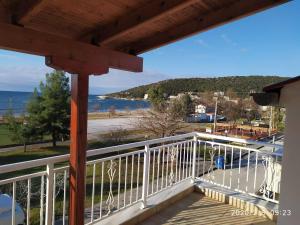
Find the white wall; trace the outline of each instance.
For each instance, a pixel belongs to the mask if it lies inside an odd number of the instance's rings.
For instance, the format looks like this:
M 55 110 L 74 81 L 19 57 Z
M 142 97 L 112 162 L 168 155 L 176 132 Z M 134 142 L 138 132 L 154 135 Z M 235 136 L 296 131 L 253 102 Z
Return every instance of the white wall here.
M 278 225 L 296 225 L 300 224 L 300 81 L 282 87 L 280 99 L 280 104 L 286 107 L 286 124 L 285 133 L 284 150 L 282 166 L 281 189 L 280 200 L 280 204 L 279 206 L 281 213 L 285 212 L 282 210 L 291 210 L 291 216 L 284 216 L 282 215 L 278 217 Z

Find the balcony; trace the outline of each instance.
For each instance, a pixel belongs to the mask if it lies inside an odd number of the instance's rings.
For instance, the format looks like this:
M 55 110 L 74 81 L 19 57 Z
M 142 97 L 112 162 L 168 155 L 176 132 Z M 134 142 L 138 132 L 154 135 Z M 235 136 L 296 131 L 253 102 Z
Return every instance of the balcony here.
M 92 150 L 87 151 L 86 176 L 85 212 L 85 224 L 153 224 L 154 220 L 158 224 L 234 224 L 253 224 L 265 222 L 272 225 L 270 220 L 276 220 L 275 212 L 278 208 L 280 189 L 282 146 L 263 142 L 258 142 L 194 132 L 181 135 Z M 0 166 L 0 192 L 10 199 L 9 212 L 6 213 L 6 224 L 68 224 L 69 186 L 69 155 L 60 156 Z

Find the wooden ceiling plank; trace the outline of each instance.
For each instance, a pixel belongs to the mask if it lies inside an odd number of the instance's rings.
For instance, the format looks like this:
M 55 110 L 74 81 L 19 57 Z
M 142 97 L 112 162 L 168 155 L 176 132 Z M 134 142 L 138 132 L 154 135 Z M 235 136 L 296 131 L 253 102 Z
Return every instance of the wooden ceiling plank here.
M 171 28 L 166 31 L 162 31 L 144 39 L 131 43 L 127 46 L 123 46 L 117 49 L 124 51 L 130 51 L 139 54 L 182 39 L 188 37 L 197 33 L 205 31 L 221 25 L 250 15 L 277 5 L 285 3 L 291 0 L 252 0 L 250 1 L 237 1 L 237 2 L 220 9 L 211 12 L 206 15 L 190 21 L 186 21 L 180 25 Z
M 96 32 L 87 36 L 83 37 L 83 39 L 87 40 L 95 37 L 96 41 L 100 44 L 104 44 L 116 39 L 123 35 L 127 34 L 138 28 L 143 26 L 147 23 L 151 23 L 155 20 L 162 18 L 172 13 L 190 5 L 196 2 L 199 2 L 199 0 L 171 0 L 167 1 L 161 0 L 154 0 L 135 11 L 124 16 L 118 19 L 112 23 L 99 28 Z
M 23 25 L 30 22 L 30 20 L 42 10 L 43 10 L 46 5 L 48 4 L 48 0 L 36 0 L 28 1 L 30 2 L 23 0 L 25 1 L 22 1 L 15 16 L 16 16 L 16 22 Z
M 83 63 L 100 64 L 105 67 L 113 68 L 135 72 L 141 72 L 143 68 L 143 58 L 116 51 L 101 47 L 100 47 L 66 38 L 18 26 L 2 23 L 0 23 L 0 32 L 6 35 L 0 35 L 0 48 L 32 54 L 44 56 L 54 56 L 77 61 L 82 61 Z
M 4 7 L 1 5 L 0 6 L 0 22 L 6 23 L 10 23 L 11 21 L 11 16 L 9 10 L 8 10 Z

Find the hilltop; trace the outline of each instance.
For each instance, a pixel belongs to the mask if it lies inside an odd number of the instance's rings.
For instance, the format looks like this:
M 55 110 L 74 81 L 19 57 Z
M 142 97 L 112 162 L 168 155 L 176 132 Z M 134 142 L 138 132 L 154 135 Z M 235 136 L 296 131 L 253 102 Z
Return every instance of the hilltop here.
M 163 88 L 164 92 L 168 95 L 176 95 L 183 92 L 194 92 L 217 91 L 224 91 L 230 89 L 237 93 L 240 97 L 244 97 L 248 95 L 251 90 L 258 92 L 262 90 L 263 87 L 273 83 L 288 79 L 288 77 L 270 76 L 231 76 L 227 77 L 201 78 L 191 78 L 171 79 L 158 82 L 133 88 L 119 92 L 113 93 L 109 95 L 113 97 L 126 98 L 143 98 L 144 96 L 151 87 L 159 85 Z

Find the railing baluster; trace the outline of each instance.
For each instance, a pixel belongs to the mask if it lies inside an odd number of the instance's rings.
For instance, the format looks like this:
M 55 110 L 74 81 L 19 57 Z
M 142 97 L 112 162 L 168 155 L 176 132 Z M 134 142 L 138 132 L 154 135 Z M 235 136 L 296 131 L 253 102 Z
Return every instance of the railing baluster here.
M 133 185 L 133 177 L 134 163 L 134 153 L 132 156 L 132 160 L 131 175 L 131 182 L 130 197 L 130 204 L 132 204 L 132 199 Z
M 66 220 L 65 215 L 66 217 L 66 196 L 67 180 L 67 170 L 64 170 L 64 185 L 63 200 L 63 225 L 65 225 Z
M 256 152 L 255 163 L 255 167 L 254 180 L 254 184 L 253 189 L 254 187 L 254 192 L 255 194 L 256 185 L 257 173 L 258 159 L 258 152 Z
M 207 145 L 207 141 L 205 141 L 204 148 L 203 154 L 204 152 L 203 161 L 203 173 L 202 173 L 204 176 L 205 172 L 205 168 L 206 164 L 205 166 L 206 162 L 206 153 Z
M 161 185 L 161 191 L 163 189 L 164 181 L 164 171 L 165 157 L 165 148 L 163 145 L 162 150 L 163 148 L 163 151 L 162 155 L 163 153 L 162 160 L 162 170 Z
M 197 141 L 199 148 L 199 152 L 197 157 L 197 154 L 198 150 L 196 147 L 196 157 L 198 158 L 197 162 L 198 162 L 197 170 L 197 174 L 196 177 L 199 177 L 200 175 L 200 163 L 201 159 L 200 161 L 201 157 L 201 140 L 199 140 Z M 197 136 L 196 137 L 197 139 Z
M 189 177 L 188 176 L 189 166 L 189 153 L 190 151 L 189 146 L 189 142 L 186 143 L 185 141 L 186 147 L 186 158 L 185 162 L 186 160 L 185 165 L 186 165 L 185 170 L 185 178 Z
M 193 152 L 192 167 L 192 183 L 196 182 L 195 181 L 195 180 L 196 174 L 195 176 L 196 170 L 196 159 L 197 143 L 197 138 L 195 135 L 193 142 Z
M 52 225 L 56 224 L 55 223 L 55 205 L 56 189 L 56 173 L 54 173 L 53 176 L 54 177 L 53 180 L 53 200 L 52 198 L 53 204 L 52 219 Z
M 127 178 L 128 164 L 128 156 L 126 156 L 125 159 L 125 171 L 124 186 L 124 207 L 126 207 L 126 200 L 127 186 Z
M 248 152 L 248 156 L 247 169 L 246 184 L 246 192 L 248 192 L 248 188 L 249 178 L 249 173 L 250 159 L 250 155 L 251 153 L 249 149 Z
M 175 183 L 179 181 L 177 180 L 178 178 L 178 152 L 179 154 L 178 143 L 176 146 L 176 155 L 175 156 L 176 162 L 175 177 Z
M 161 150 L 159 147 L 158 152 L 157 167 L 157 176 L 156 187 L 156 191 L 159 191 L 159 182 L 160 178 L 159 180 L 160 173 L 159 175 L 160 171 L 160 160 L 161 154 Z
M 232 186 L 232 177 L 233 163 L 233 146 L 231 149 L 231 163 L 230 178 L 230 189 Z M 225 159 L 226 161 L 226 158 Z
M 136 193 L 136 201 L 138 201 L 139 191 L 139 180 L 140 166 L 140 153 L 138 153 L 138 163 L 137 174 L 137 178 Z
M 30 207 L 31 191 L 31 180 L 29 177 L 27 185 L 27 225 L 31 224 L 30 223 Z
M 121 179 L 121 157 L 119 157 L 119 164 L 118 179 L 118 189 L 117 204 L 117 208 L 119 211 L 120 207 L 120 193 Z
M 93 166 L 92 182 L 92 196 L 91 211 L 91 222 L 93 222 L 94 218 L 94 204 L 95 188 L 95 183 L 96 167 L 96 163 L 94 163 Z
M 239 151 L 239 163 L 238 178 L 238 188 L 236 189 L 240 190 L 240 181 L 241 167 L 241 148 Z
M 168 145 L 167 150 L 167 154 L 166 159 L 167 157 L 166 168 L 166 172 L 165 187 L 169 186 L 168 185 L 169 181 L 168 177 L 169 179 L 169 172 L 168 174 L 169 170 L 168 172 L 169 167 L 168 169 L 169 165 L 169 150 L 170 150 Z
M 222 185 L 225 186 L 225 182 L 226 172 L 226 152 L 227 154 L 226 150 L 227 152 L 227 148 L 225 145 L 224 152 L 224 161 L 223 176 L 223 181 Z
M 185 177 L 185 173 L 186 161 L 186 145 L 187 144 L 183 143 L 183 164 L 182 175 L 182 179 L 186 178 Z
M 180 152 L 179 155 L 180 153 L 179 158 L 179 172 L 178 170 L 179 181 L 181 181 L 182 166 L 182 144 L 180 144 L 180 149 L 179 147 Z
M 16 223 L 16 217 L 15 213 L 16 209 L 16 183 L 14 180 L 13 185 L 13 191 L 12 196 L 13 194 L 12 205 L 12 225 L 15 225 Z
M 154 192 L 154 186 L 155 172 L 155 154 L 156 156 L 155 151 L 156 153 L 155 149 L 153 149 L 153 153 L 152 168 L 152 181 L 151 190 L 151 194 L 155 193 Z
M 143 175 L 143 182 L 142 199 L 142 208 L 146 208 L 147 206 L 147 196 L 148 184 L 149 170 L 150 152 L 149 145 L 145 145 L 144 158 Z
M 45 214 L 46 212 L 45 219 L 45 225 L 50 225 L 52 224 L 53 212 L 53 191 L 54 177 L 54 173 L 53 168 L 54 170 L 54 166 L 51 162 L 50 164 L 47 164 L 46 175 L 47 182 L 46 191 L 46 205 Z
M 194 146 L 194 141 L 190 141 L 190 149 L 189 153 L 190 151 L 190 155 L 189 170 L 189 177 L 192 177 L 193 173 L 193 155 L 194 149 L 193 144 Z
M 102 213 L 103 197 L 103 191 L 104 181 L 103 183 L 104 179 L 104 173 L 105 163 L 104 161 L 100 164 L 102 164 L 101 167 L 101 184 L 100 199 L 100 210 L 99 208 L 100 212 L 98 213 L 100 213 L 99 217 L 102 218 Z
M 40 202 L 40 225 L 43 225 L 44 223 L 44 211 L 43 213 L 44 209 L 44 176 L 41 176 L 41 187 Z

